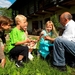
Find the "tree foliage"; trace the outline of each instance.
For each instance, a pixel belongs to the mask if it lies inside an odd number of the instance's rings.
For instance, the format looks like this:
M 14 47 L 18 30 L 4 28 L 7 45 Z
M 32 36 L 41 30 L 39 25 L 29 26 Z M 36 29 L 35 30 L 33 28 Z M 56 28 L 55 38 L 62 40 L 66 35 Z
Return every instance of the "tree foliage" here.
M 12 9 L 7 10 L 9 9 L 7 8 L 0 8 L 0 15 L 2 15 L 6 16 L 10 18 L 12 17 Z
M 58 28 L 60 25 L 57 14 L 53 14 L 55 15 L 52 15 L 50 19 L 52 20 L 56 28 Z

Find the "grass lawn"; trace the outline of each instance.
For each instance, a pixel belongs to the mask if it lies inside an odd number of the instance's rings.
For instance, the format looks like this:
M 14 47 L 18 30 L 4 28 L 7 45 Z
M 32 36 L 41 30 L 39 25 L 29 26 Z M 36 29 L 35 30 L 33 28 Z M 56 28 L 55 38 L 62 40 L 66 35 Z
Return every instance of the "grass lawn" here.
M 27 62 L 29 63 L 24 63 L 25 67 L 23 68 L 18 68 L 15 66 L 15 62 L 13 60 L 12 62 L 8 59 L 8 55 L 6 55 L 6 61 L 7 59 L 6 64 L 4 69 L 0 68 L 0 75 L 75 75 L 75 69 L 73 69 L 68 66 L 67 67 L 68 71 L 66 72 L 61 72 L 55 68 L 52 68 L 49 61 L 48 63 L 47 61 L 37 57 L 34 53 L 33 56 L 34 54 L 34 60 L 32 61 Z
M 8 58 L 8 55 L 6 55 L 6 63 L 5 68 L 1 68 L 0 66 L 0 75 L 75 75 L 75 69 L 71 68 L 72 67 L 67 66 L 67 72 L 61 72 L 55 68 L 51 67 L 50 62 L 51 61 L 47 61 L 42 59 L 38 57 L 37 56 L 35 53 L 37 51 L 33 51 L 34 60 L 32 61 L 27 62 L 29 63 L 24 63 L 24 66 L 26 67 L 22 68 L 18 68 L 15 66 L 15 62 L 14 61 L 10 61 Z

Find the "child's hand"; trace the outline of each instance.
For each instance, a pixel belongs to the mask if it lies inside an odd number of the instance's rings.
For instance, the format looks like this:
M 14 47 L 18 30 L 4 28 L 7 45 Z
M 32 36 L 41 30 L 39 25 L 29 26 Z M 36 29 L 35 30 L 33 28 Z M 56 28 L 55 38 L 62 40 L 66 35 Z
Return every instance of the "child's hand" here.
M 31 43 L 30 41 L 30 45 L 32 48 L 35 44 L 35 42 L 33 40 Z
M 31 41 L 28 37 L 26 40 L 26 43 L 32 42 Z
M 46 40 L 50 40 L 51 37 L 49 36 L 45 36 L 44 39 Z

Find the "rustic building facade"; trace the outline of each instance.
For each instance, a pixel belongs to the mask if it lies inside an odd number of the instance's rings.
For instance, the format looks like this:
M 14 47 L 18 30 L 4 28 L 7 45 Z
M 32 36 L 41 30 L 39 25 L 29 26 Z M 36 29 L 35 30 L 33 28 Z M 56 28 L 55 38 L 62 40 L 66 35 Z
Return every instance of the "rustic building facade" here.
M 13 20 L 14 18 L 17 14 L 21 14 L 25 15 L 28 19 L 28 23 L 29 23 L 28 27 L 28 31 L 31 32 L 33 32 L 34 29 L 37 29 L 35 30 L 39 29 L 43 29 L 44 27 L 44 25 L 46 21 L 51 19 L 52 16 L 56 14 L 59 20 L 59 18 L 60 14 L 65 11 L 70 11 L 68 12 L 72 13 L 74 21 L 75 19 L 75 9 L 74 11 L 75 7 L 75 0 L 16 0 L 16 2 L 7 9 L 11 9 L 10 8 L 13 10 L 12 12 L 12 16 Z

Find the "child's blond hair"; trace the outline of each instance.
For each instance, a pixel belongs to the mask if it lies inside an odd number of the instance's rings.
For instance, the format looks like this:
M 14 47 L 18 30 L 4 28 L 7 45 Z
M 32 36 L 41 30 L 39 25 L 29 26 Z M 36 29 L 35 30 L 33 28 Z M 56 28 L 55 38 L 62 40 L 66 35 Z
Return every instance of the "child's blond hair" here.
M 52 24 L 52 31 L 57 37 L 58 35 L 58 34 L 55 27 L 54 28 L 54 23 L 51 21 L 47 21 L 45 25 L 46 26 L 50 24 L 51 26 Z
M 15 18 L 15 22 L 17 25 L 19 21 L 23 20 L 27 20 L 27 18 L 23 15 L 20 14 L 16 16 Z

